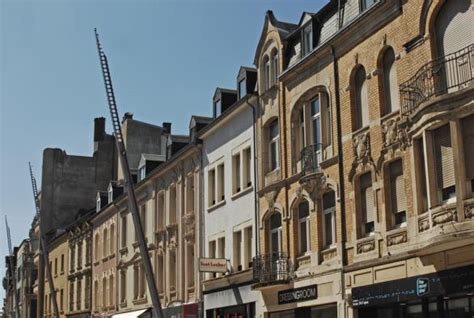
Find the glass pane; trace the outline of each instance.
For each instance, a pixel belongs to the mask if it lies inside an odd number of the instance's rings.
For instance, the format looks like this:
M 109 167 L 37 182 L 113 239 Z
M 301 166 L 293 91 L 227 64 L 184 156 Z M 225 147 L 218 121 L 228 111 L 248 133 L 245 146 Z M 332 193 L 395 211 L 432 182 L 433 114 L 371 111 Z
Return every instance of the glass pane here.
M 337 318 L 337 309 L 334 305 L 333 307 L 321 308 L 313 307 L 311 310 L 311 318 Z
M 275 230 L 271 232 L 271 251 L 272 253 L 276 253 L 279 252 L 279 235 L 278 230 Z
M 307 251 L 307 220 L 300 222 L 300 254 L 306 253 Z
M 277 146 L 276 142 L 274 142 L 270 144 L 270 169 L 273 170 L 277 168 Z
M 313 144 L 320 144 L 321 142 L 321 128 L 320 117 L 317 117 L 313 119 Z
M 406 317 L 409 318 L 423 318 L 422 305 L 420 304 L 416 304 L 418 305 L 411 305 L 407 307 L 407 313 Z
M 281 227 L 281 217 L 279 213 L 274 213 L 270 218 L 270 229 L 276 229 L 280 227 Z
M 299 204 L 299 218 L 301 219 L 307 217 L 309 214 L 309 205 L 308 201 L 304 201 Z
M 320 113 L 320 102 L 318 98 L 311 102 L 311 116 L 313 116 Z
M 276 120 L 270 124 L 269 130 L 270 140 L 271 140 L 278 136 L 278 124 Z
M 333 191 L 331 191 L 323 195 L 323 209 L 325 210 L 329 208 L 331 208 L 335 206 L 335 192 Z
M 460 298 L 458 299 L 451 299 L 447 301 L 447 306 L 449 314 L 448 317 L 451 318 L 470 318 L 469 311 L 469 303 L 468 298 Z
M 325 240 L 326 246 L 328 246 L 334 243 L 333 238 L 333 220 L 334 214 L 332 213 L 328 213 L 324 215 L 325 236 Z

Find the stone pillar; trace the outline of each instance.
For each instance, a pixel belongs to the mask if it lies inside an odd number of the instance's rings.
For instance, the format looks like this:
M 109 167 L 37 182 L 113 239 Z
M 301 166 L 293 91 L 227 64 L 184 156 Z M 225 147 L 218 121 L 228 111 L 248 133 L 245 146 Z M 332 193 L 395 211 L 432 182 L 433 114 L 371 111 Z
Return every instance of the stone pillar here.
M 457 210 L 457 221 L 463 221 L 465 217 L 464 214 L 464 207 L 463 201 L 466 196 L 466 181 L 465 162 L 463 145 L 462 132 L 462 126 L 460 121 L 461 120 L 457 119 L 450 122 L 451 143 L 453 148 L 454 160 L 455 179 Z

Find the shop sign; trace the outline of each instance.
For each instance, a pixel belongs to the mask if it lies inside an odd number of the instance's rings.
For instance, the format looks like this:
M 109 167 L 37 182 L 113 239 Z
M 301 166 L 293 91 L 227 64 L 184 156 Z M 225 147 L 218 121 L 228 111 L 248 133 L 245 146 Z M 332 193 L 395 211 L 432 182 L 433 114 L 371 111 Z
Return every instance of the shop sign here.
M 278 304 L 286 304 L 296 302 L 317 299 L 317 285 L 311 285 L 303 287 L 294 289 L 283 290 L 278 292 Z
M 202 272 L 220 273 L 224 273 L 227 272 L 227 259 L 215 258 L 199 258 L 199 271 Z
M 421 276 L 417 276 L 393 281 L 376 284 L 368 286 L 352 288 L 352 303 L 353 307 L 365 307 L 383 304 L 404 302 L 417 299 L 421 297 L 446 296 L 452 293 L 466 293 L 474 291 L 474 265 L 442 271 Z

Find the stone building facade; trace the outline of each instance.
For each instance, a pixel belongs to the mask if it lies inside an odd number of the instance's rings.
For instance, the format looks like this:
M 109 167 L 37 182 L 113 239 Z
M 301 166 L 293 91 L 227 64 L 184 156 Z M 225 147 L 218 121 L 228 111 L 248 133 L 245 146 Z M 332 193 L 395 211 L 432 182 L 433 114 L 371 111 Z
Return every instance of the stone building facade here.
M 17 277 L 16 282 L 16 294 L 18 298 L 19 312 L 19 316 L 27 318 L 36 317 L 37 301 L 33 291 L 33 284 L 37 275 L 37 270 L 34 266 L 34 250 L 37 248 L 38 242 L 35 238 L 30 238 L 22 241 L 18 248 L 16 256 L 16 273 Z
M 69 251 L 68 246 L 68 232 L 62 231 L 64 232 L 53 239 L 48 245 L 48 254 L 49 266 L 51 270 L 56 296 L 56 300 L 59 312 L 59 316 L 63 318 L 69 313 L 68 300 L 68 260 Z M 43 317 L 54 317 L 54 311 L 51 297 L 48 277 L 45 274 L 44 287 L 44 310 Z

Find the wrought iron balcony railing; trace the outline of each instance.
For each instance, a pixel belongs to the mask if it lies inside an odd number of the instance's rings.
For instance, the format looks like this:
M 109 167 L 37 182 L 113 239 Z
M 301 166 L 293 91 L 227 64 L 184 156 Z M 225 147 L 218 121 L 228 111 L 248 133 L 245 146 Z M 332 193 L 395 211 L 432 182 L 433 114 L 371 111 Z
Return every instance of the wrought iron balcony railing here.
M 253 277 L 256 282 L 261 284 L 265 284 L 280 283 L 283 281 L 289 281 L 292 273 L 290 260 L 287 254 L 279 252 L 263 255 L 259 255 L 253 258 Z
M 321 171 L 320 164 L 323 159 L 323 146 L 321 143 L 309 145 L 303 148 L 301 152 L 301 162 L 303 175 L 305 175 L 319 172 Z
M 401 110 L 403 114 L 410 114 L 422 103 L 433 97 L 457 91 L 470 85 L 474 78 L 473 58 L 474 52 L 474 43 L 465 48 L 429 62 L 419 69 L 415 75 L 407 81 L 400 85 Z

